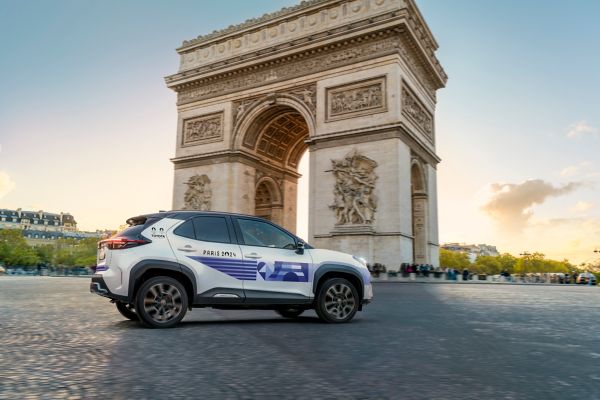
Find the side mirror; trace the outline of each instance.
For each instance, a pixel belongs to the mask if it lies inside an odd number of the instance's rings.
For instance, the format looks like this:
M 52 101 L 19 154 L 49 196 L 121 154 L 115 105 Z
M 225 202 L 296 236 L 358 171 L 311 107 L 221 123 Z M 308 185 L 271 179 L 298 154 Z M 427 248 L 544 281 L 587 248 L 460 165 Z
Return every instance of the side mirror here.
M 304 254 L 304 251 L 305 245 L 304 241 L 300 240 L 298 240 L 296 246 L 296 253 L 299 254 Z

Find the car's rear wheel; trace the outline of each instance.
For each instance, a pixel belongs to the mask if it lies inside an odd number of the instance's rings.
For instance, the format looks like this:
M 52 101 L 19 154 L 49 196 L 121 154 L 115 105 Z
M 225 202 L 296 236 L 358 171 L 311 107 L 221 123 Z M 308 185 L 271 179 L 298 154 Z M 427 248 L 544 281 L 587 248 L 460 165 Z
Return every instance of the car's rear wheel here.
M 295 308 L 282 308 L 275 310 L 277 313 L 283 317 L 288 318 L 296 318 L 300 316 L 304 311 L 303 309 Z
M 136 313 L 133 304 L 117 301 L 115 302 L 117 310 L 124 316 L 124 317 L 133 321 L 139 321 L 138 315 Z
M 150 279 L 143 283 L 136 296 L 136 311 L 141 321 L 146 325 L 153 328 L 171 328 L 180 322 L 186 314 L 188 303 L 187 294 L 183 285 L 177 280 L 170 277 L 163 276 L 159 276 Z
M 355 315 L 359 307 L 359 296 L 357 290 L 352 283 L 343 278 L 332 278 L 323 283 L 320 287 L 317 297 L 316 305 L 315 309 L 320 319 L 329 323 L 340 323 L 349 322 Z

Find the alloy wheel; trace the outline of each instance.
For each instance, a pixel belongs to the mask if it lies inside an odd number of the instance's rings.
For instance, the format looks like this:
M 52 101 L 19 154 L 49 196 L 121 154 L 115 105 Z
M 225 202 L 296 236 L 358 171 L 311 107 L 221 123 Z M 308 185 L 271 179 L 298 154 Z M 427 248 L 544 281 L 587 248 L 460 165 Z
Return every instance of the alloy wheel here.
M 178 288 L 172 285 L 165 283 L 158 283 L 151 286 L 147 291 L 144 298 L 144 309 L 148 316 L 155 321 L 162 323 L 169 321 L 178 316 L 181 312 L 183 308 L 182 301 L 182 295 Z
M 329 315 L 338 320 L 343 320 L 354 310 L 356 302 L 352 289 L 347 285 L 342 283 L 338 283 L 331 286 L 327 291 L 325 297 L 325 310 Z

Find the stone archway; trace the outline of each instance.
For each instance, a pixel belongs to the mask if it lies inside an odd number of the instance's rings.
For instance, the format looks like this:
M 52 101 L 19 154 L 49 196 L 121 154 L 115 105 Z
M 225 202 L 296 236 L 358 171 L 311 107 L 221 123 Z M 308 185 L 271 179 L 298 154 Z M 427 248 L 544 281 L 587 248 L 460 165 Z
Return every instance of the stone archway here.
M 308 147 L 306 142 L 313 130 L 313 117 L 306 104 L 299 99 L 284 93 L 278 93 L 254 99 L 240 101 L 236 107 L 237 114 L 234 129 L 233 150 L 252 157 L 255 180 L 254 203 L 254 214 L 265 217 L 292 231 L 296 231 L 297 201 L 297 183 L 300 176 L 298 165 L 302 156 Z
M 267 217 L 292 231 L 296 230 L 298 162 L 308 149 L 310 167 L 308 240 L 312 245 L 361 255 L 371 263 L 383 263 L 392 271 L 405 262 L 427 262 L 437 265 L 437 228 L 436 165 L 441 161 L 436 154 L 434 120 L 437 90 L 444 87 L 447 77 L 435 55 L 437 45 L 413 0 L 310 0 L 238 25 L 184 42 L 178 50 L 181 62 L 179 71 L 166 78 L 167 85 L 177 92 L 178 119 L 173 198 L 173 209 L 200 207 Z
M 258 180 L 255 191 L 255 210 L 254 215 L 264 218 L 281 225 L 282 221 L 283 203 L 281 197 L 280 189 L 274 179 L 266 176 Z
M 411 213 L 413 236 L 413 262 L 419 264 L 425 264 L 429 262 L 428 251 L 428 242 L 427 238 L 428 218 L 427 214 L 428 206 L 427 186 L 426 179 L 422 164 L 419 161 L 413 160 L 411 167 Z

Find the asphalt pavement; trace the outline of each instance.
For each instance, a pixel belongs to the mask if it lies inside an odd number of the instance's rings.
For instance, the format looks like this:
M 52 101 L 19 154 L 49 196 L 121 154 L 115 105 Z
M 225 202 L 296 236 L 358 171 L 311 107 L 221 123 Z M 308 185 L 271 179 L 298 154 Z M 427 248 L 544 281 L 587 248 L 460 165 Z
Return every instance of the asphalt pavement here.
M 600 288 L 584 286 L 545 286 L 421 284 L 377 283 L 374 288 L 375 300 L 349 324 L 337 325 L 322 324 L 312 311 L 295 320 L 285 319 L 270 311 L 224 311 L 195 308 L 175 330 L 150 330 L 123 318 L 108 300 L 89 293 L 89 278 L 0 277 L 0 399 L 57 398 L 149 399 L 164 398 L 247 399 L 600 399 Z

